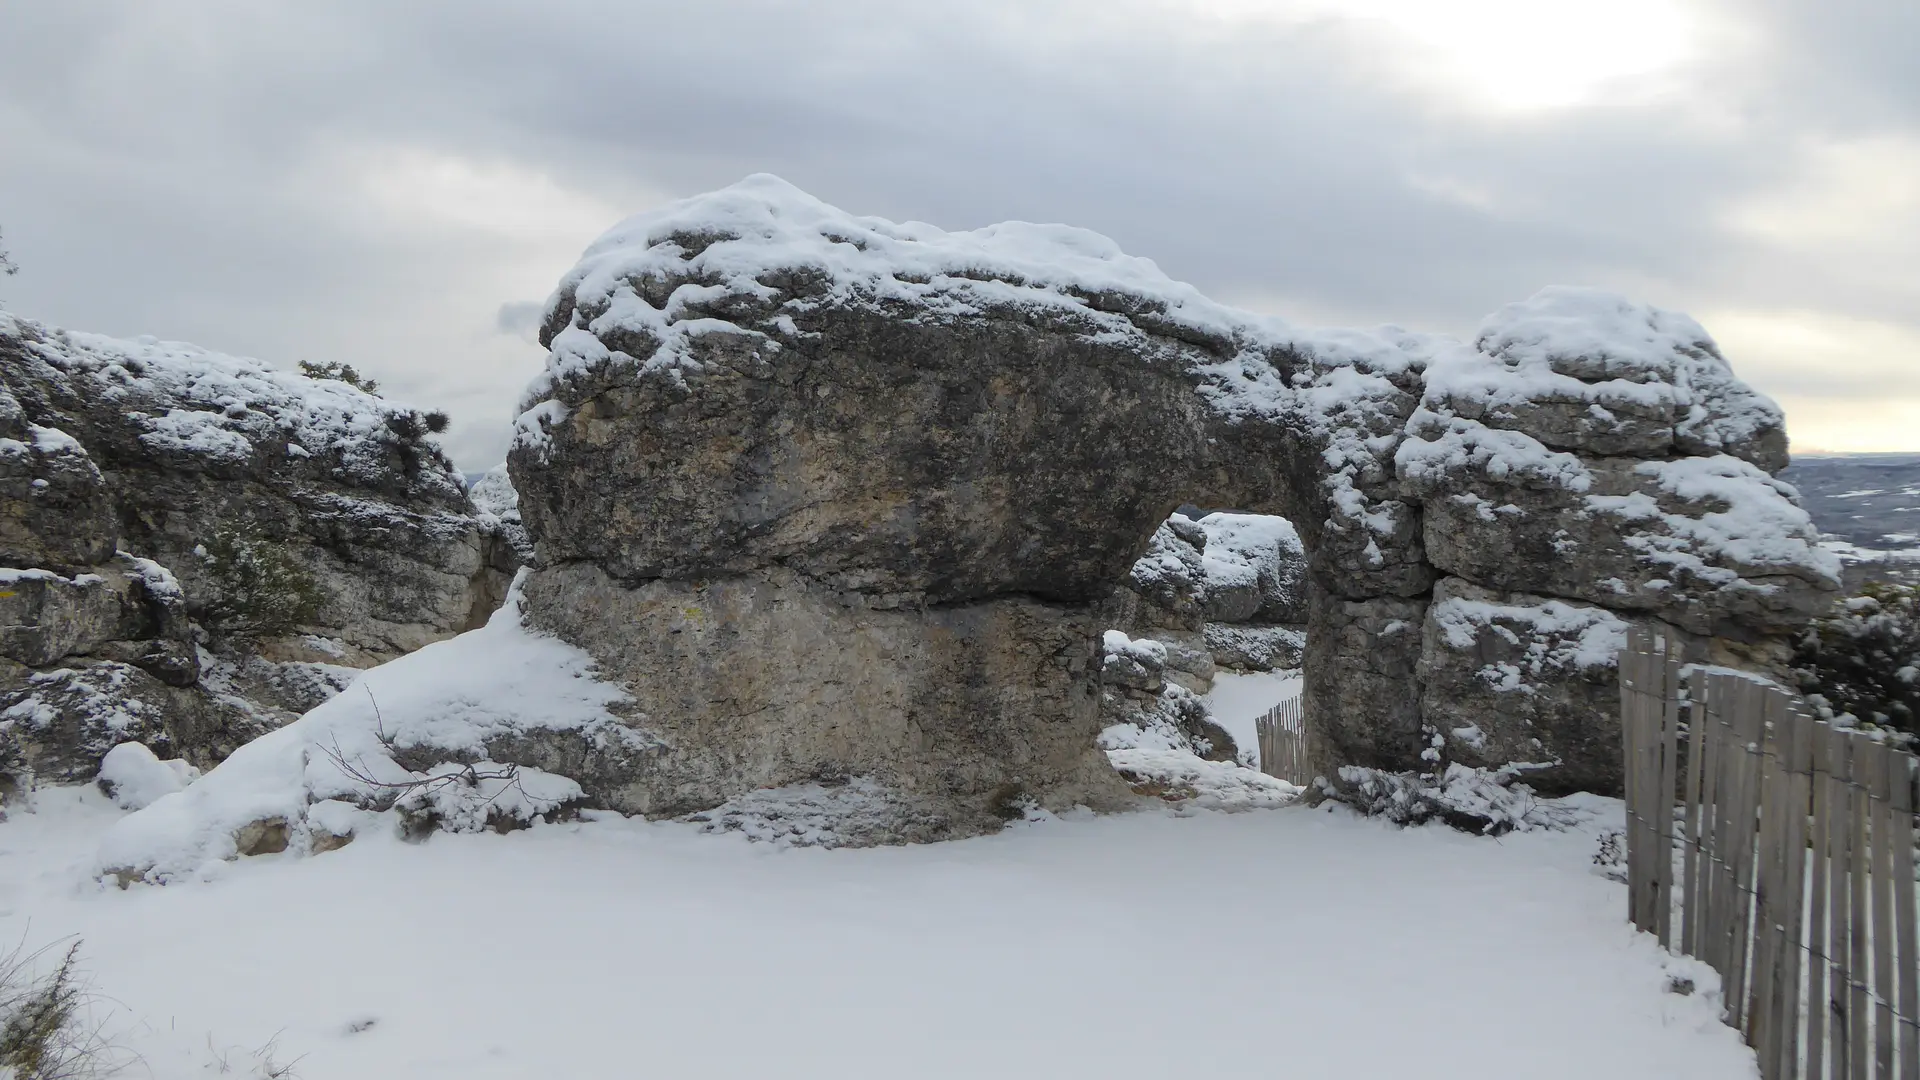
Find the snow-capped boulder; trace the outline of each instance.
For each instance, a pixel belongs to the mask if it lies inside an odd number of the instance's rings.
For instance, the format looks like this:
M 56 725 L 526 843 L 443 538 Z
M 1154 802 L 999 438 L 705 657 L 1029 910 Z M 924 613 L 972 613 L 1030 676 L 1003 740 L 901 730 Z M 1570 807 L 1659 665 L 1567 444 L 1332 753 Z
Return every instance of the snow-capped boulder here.
M 1206 538 L 1203 555 L 1205 617 L 1209 624 L 1298 624 L 1306 622 L 1306 551 L 1293 524 L 1277 516 L 1215 512 L 1197 521 Z
M 1270 591 L 1249 553 L 1221 544 L 1249 581 L 1218 591 L 1220 615 L 1259 600 L 1306 622 L 1307 708 L 1325 764 L 1418 768 L 1431 726 L 1424 671 L 1451 671 L 1454 636 L 1424 633 L 1436 580 L 1452 576 L 1503 608 L 1560 602 L 1663 619 L 1696 635 L 1773 641 L 1831 593 L 1834 572 L 1788 488 L 1767 475 L 1785 460 L 1778 408 L 1737 381 L 1707 334 L 1688 318 L 1588 290 L 1550 289 L 1494 315 L 1470 344 L 1402 331 L 1313 331 L 1223 307 L 1082 229 L 1012 223 L 964 233 L 848 215 L 765 175 L 628 220 L 593 244 L 547 305 L 548 369 L 528 391 L 509 463 L 526 527 L 548 563 L 526 585 L 530 620 L 585 648 L 636 694 L 645 727 L 675 748 L 670 766 L 635 779 L 674 808 L 821 774 L 863 774 L 986 824 L 996 794 L 1017 783 L 1044 805 L 1100 797 L 1086 758 L 1097 725 L 1101 631 L 1119 625 L 1099 603 L 1147 560 L 1165 572 L 1155 617 L 1204 638 L 1203 574 L 1164 525 L 1171 507 L 1189 502 L 1286 517 L 1310 559 L 1303 587 Z M 1604 790 L 1618 775 L 1564 764 L 1582 751 L 1551 736 L 1526 754 Z M 1610 739 L 1612 714 L 1578 694 L 1561 730 Z M 1549 620 L 1495 620 L 1503 633 L 1557 648 Z M 1548 694 L 1593 670 L 1545 665 L 1527 674 Z
M 313 378 L 175 343 L 66 332 L 0 313 L 0 566 L 0 668 L 0 743 L 41 776 L 83 778 L 122 731 L 209 766 L 231 745 L 293 716 L 312 701 L 273 692 L 281 662 L 366 666 L 458 632 L 483 618 L 514 568 L 489 567 L 484 556 L 488 527 L 466 498 L 459 476 L 426 436 L 438 421 L 337 380 Z
M 519 508 L 519 499 L 506 466 L 504 462 L 489 470 L 469 490 L 469 495 L 482 522 L 498 539 L 498 546 L 504 545 L 504 552 L 492 556 L 498 563 L 504 556 L 513 562 L 507 573 L 508 579 L 521 566 L 532 566 L 537 561 L 533 543 L 523 524 Z
M 141 810 L 164 796 L 180 791 L 200 775 L 199 770 L 179 759 L 162 760 L 140 742 L 127 742 L 116 746 L 105 754 L 100 763 L 97 784 L 117 805 L 128 810 Z
M 1183 661 L 1192 666 L 1192 657 L 1183 657 L 1181 645 L 1147 637 L 1135 639 L 1121 631 L 1109 629 L 1103 634 L 1101 677 L 1101 748 L 1109 751 L 1142 745 L 1185 752 L 1211 760 L 1233 760 L 1237 747 L 1231 736 L 1213 722 L 1188 670 L 1175 666 Z

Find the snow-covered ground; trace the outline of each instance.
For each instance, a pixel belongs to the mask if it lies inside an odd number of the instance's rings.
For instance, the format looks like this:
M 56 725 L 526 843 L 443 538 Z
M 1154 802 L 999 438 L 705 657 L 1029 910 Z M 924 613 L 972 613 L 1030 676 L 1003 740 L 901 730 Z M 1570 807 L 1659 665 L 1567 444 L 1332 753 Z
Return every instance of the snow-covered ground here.
M 1628 930 L 1623 887 L 1592 872 L 1593 831 L 1619 816 L 1618 803 L 1595 800 L 1586 830 L 1477 839 L 1436 827 L 1408 829 L 1306 807 L 1236 814 L 1142 814 L 1037 822 L 994 837 L 904 849 L 793 849 L 702 833 L 692 826 L 611 819 L 498 834 L 440 835 L 414 846 L 375 832 L 324 856 L 244 858 L 210 880 L 120 891 L 86 881 L 100 832 L 123 813 L 93 789 L 50 789 L 0 827 L 0 942 L 79 936 L 115 1040 L 145 1059 L 127 1075 L 168 1080 L 216 1075 L 221 1051 L 237 1076 L 269 1040 L 302 1080 L 380 1077 L 542 1080 L 566 1077 L 1111 1077 L 1335 1075 L 1353 1077 L 1751 1078 L 1752 1056 L 1717 1018 L 1709 976 Z M 1665 989 L 1670 970 L 1701 980 L 1705 992 L 1683 997 Z
M 1212 690 L 1204 699 L 1214 721 L 1231 735 L 1240 749 L 1249 753 L 1255 767 L 1260 765 L 1255 723 L 1257 719 L 1280 701 L 1298 694 L 1303 682 L 1298 670 L 1280 670 L 1271 672 L 1242 674 L 1216 672 Z

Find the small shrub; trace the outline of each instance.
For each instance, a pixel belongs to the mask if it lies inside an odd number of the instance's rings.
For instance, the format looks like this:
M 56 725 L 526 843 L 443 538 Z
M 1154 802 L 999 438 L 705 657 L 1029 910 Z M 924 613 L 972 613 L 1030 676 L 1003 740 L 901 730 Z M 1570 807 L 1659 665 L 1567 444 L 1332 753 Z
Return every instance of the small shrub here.
M 1845 719 L 1901 733 L 1907 742 L 1920 735 L 1920 585 L 1870 583 L 1857 595 L 1841 600 L 1829 615 L 1815 620 L 1797 642 L 1791 667 L 1799 687 L 1825 719 Z
M 203 545 L 206 568 L 219 594 L 205 615 L 209 622 L 227 631 L 269 634 L 282 633 L 313 621 L 326 597 L 309 571 L 288 552 L 286 545 L 247 530 L 221 529 Z
M 309 378 L 339 381 L 352 386 L 368 394 L 378 395 L 379 385 L 374 379 L 364 376 L 349 364 L 331 361 L 324 362 L 300 361 L 298 366 L 301 373 Z
M 447 413 L 437 410 L 425 413 L 409 410 L 390 412 L 385 418 L 386 427 L 405 444 L 418 443 L 430 434 L 438 434 L 444 432 L 451 422 Z
M 88 995 L 77 968 L 80 944 L 76 941 L 68 946 L 51 972 L 39 974 L 34 970 L 51 949 L 28 953 L 20 946 L 0 955 L 0 1076 L 12 1080 L 74 1080 L 111 1075 L 123 1064 L 98 1032 L 85 1023 Z

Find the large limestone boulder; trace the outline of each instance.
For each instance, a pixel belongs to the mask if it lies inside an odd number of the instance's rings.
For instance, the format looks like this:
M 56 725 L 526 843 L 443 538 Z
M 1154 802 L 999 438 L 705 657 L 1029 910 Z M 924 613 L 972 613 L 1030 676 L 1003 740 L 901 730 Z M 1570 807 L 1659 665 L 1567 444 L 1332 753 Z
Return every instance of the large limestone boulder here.
M 527 398 L 509 468 L 541 567 L 526 584 L 528 620 L 586 649 L 634 695 L 630 723 L 663 747 L 620 800 L 662 814 L 815 777 L 856 774 L 932 809 L 946 835 L 987 827 L 1010 789 L 1048 805 L 1109 797 L 1093 748 L 1101 683 L 1100 630 L 1121 627 L 1206 651 L 1207 605 L 1306 623 L 1307 706 L 1321 764 L 1420 769 L 1438 731 L 1462 731 L 1462 760 L 1534 763 L 1544 785 L 1617 788 L 1617 768 L 1595 749 L 1618 737 L 1593 636 L 1610 619 L 1655 618 L 1755 664 L 1832 591 L 1834 574 L 1790 488 L 1769 477 L 1786 459 L 1779 409 L 1737 381 L 1709 336 L 1688 318 L 1587 290 L 1553 289 L 1494 315 L 1470 344 L 1400 331 L 1308 331 L 1218 306 L 1097 236 L 1065 227 L 1009 224 L 964 234 L 845 215 L 768 176 L 627 221 L 593 245 L 550 302 L 542 334 L 552 358 Z M 1194 591 L 1180 545 L 1202 554 L 1215 541 L 1180 539 L 1167 514 L 1184 502 L 1283 516 L 1297 525 L 1306 580 Z M 1592 613 L 1585 644 L 1569 653 L 1561 608 Z M 1167 565 L 1163 581 L 1135 581 L 1142 556 Z M 1529 693 L 1523 720 L 1494 720 Z
M 309 378 L 179 344 L 57 331 L 0 312 L 0 567 L 0 753 L 15 771 L 56 779 L 84 778 L 113 743 L 134 738 L 207 767 L 249 737 L 299 714 L 345 683 L 339 672 L 378 663 L 478 624 L 503 592 L 515 564 L 488 555 L 503 537 L 497 521 L 474 511 L 457 473 L 427 437 L 433 418 L 334 380 Z
M 1691 319 L 1588 290 L 1551 289 L 1495 315 L 1472 343 L 1399 331 L 1311 331 L 1219 306 L 1092 233 L 1016 222 L 963 234 L 848 215 L 765 176 L 626 221 L 593 245 L 548 303 L 548 369 L 530 388 L 492 520 L 503 522 L 507 486 L 532 549 L 508 602 L 484 629 L 418 651 L 366 676 L 370 694 L 338 696 L 115 829 L 99 865 L 122 880 L 160 880 L 250 850 L 325 851 L 384 809 L 458 828 L 501 827 L 590 805 L 705 821 L 709 827 L 867 843 L 966 836 L 1046 808 L 1126 805 L 1168 754 L 1196 777 L 1228 773 L 1192 687 L 1211 614 L 1302 619 L 1309 747 L 1319 766 L 1468 775 L 1467 766 L 1517 767 L 1543 789 L 1619 788 L 1612 652 L 1635 620 L 1676 629 L 1703 660 L 1767 668 L 1799 617 L 1832 595 L 1836 572 L 1789 487 L 1771 479 L 1785 447 L 1779 409 L 1741 384 Z M 1283 517 L 1296 526 L 1303 575 L 1264 574 L 1250 545 L 1168 515 L 1184 503 Z M 1294 790 L 1275 782 L 1217 805 L 1274 805 Z M 1208 551 L 1235 564 L 1210 601 Z

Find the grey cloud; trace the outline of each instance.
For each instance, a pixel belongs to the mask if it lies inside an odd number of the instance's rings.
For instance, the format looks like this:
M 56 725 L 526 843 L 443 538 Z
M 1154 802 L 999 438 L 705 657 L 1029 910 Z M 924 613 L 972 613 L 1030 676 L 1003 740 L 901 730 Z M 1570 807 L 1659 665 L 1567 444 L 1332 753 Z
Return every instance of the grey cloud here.
M 1710 58 L 1702 79 L 1743 122 L 1703 126 L 1672 106 L 1588 108 L 1520 122 L 1462 118 L 1382 85 L 1352 35 L 1322 25 L 1220 27 L 1144 3 L 811 4 L 714 0 L 697 4 L 564 0 L 538 5 L 479 0 L 262 6 L 233 1 L 195 5 L 43 5 L 9 18 L 19 47 L 0 71 L 0 142 L 0 217 L 27 272 L 8 289 L 16 308 L 65 323 L 121 333 L 156 332 L 285 362 L 334 355 L 375 365 L 392 388 L 452 409 L 462 464 L 478 468 L 504 444 L 504 418 L 539 357 L 522 346 L 544 284 L 521 296 L 481 295 L 462 325 L 435 298 L 453 267 L 500 256 L 474 239 L 386 230 L 312 193 L 329 182 L 310 173 L 332 145 L 403 145 L 539 168 L 566 186 L 617 203 L 649 191 L 691 193 L 771 170 L 850 210 L 966 228 L 1013 217 L 1084 224 L 1217 295 L 1274 298 L 1358 318 L 1461 331 L 1494 307 L 1556 280 L 1610 286 L 1675 305 L 1823 307 L 1860 317 L 1910 321 L 1915 299 L 1899 285 L 1837 278 L 1724 229 L 1724 209 L 1793 175 L 1796 147 L 1809 135 L 1914 122 L 1920 87 L 1889 41 L 1913 15 L 1907 3 L 1845 5 L 1841 18 L 1817 25 L 1788 2 L 1732 9 L 1767 46 L 1765 70 L 1744 54 Z
M 543 303 L 532 301 L 510 301 L 500 305 L 497 315 L 496 327 L 500 333 L 529 340 L 533 339 L 538 330 L 544 307 Z

